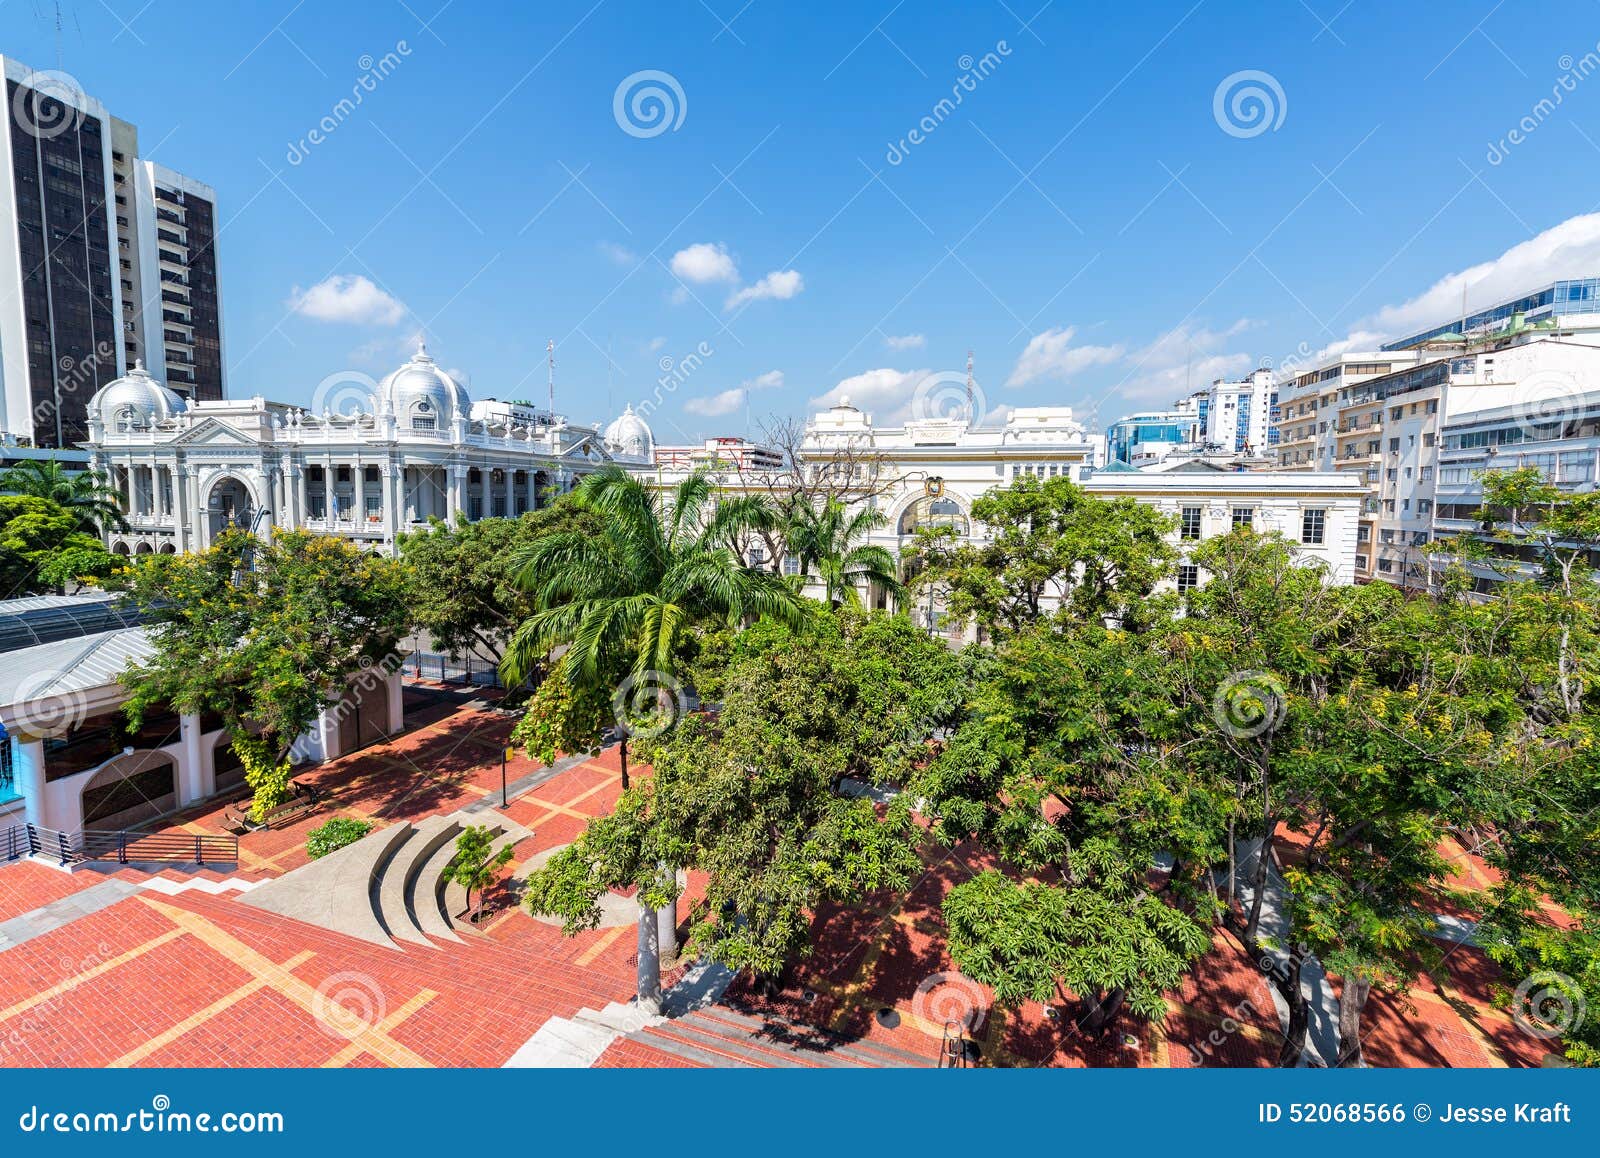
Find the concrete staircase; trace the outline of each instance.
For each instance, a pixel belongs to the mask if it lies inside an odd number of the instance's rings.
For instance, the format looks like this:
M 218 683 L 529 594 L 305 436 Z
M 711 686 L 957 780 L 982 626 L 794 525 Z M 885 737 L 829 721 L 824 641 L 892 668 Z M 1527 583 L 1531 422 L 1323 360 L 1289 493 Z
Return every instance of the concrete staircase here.
M 628 1041 L 671 1056 L 677 1065 L 708 1068 L 933 1068 L 938 1060 L 936 1043 L 931 1043 L 925 1056 L 870 1039 L 851 1039 L 769 1015 L 752 1015 L 721 1004 L 695 1010 L 675 1020 L 656 1020 L 626 1035 Z
M 582 1009 L 570 1017 L 552 1017 L 506 1063 L 507 1068 L 587 1068 L 592 1066 L 618 1038 L 664 1023 L 664 1018 L 649 1014 L 633 1003 L 613 1001 L 600 1010 Z
M 418 824 L 403 822 L 374 832 L 341 849 L 252 889 L 240 903 L 389 948 L 410 946 L 438 949 L 437 941 L 460 942 L 461 916 L 468 905 L 464 889 L 444 882 L 444 871 L 455 854 L 455 838 L 469 825 L 484 825 L 497 835 L 491 852 L 530 836 L 529 830 L 494 812 L 459 813 L 430 817 Z

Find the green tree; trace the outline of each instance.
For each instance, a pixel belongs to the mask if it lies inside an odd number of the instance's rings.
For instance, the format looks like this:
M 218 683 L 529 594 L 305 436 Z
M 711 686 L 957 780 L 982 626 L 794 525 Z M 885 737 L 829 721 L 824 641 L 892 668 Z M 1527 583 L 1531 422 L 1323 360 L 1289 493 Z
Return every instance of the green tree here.
M 122 507 L 122 496 L 105 475 L 92 470 L 66 470 L 55 458 L 27 460 L 0 474 L 0 491 L 50 500 L 78 516 L 77 529 L 93 535 L 101 535 L 113 529 L 126 529 L 127 524 Z
M 864 506 L 852 513 L 842 500 L 829 495 L 817 506 L 801 500 L 790 504 L 785 533 L 786 548 L 798 561 L 800 577 L 807 580 L 814 574 L 824 587 L 825 601 L 835 608 L 846 602 L 859 605 L 861 588 L 873 584 L 896 597 L 902 592 L 895 555 L 882 546 L 861 542 L 871 533 L 887 525 L 888 517 L 876 508 Z
M 478 891 L 481 900 L 482 893 L 498 880 L 504 868 L 513 859 L 514 847 L 511 843 L 504 844 L 498 851 L 493 850 L 495 835 L 487 825 L 467 826 L 457 837 L 455 855 L 447 865 L 442 875 L 447 882 L 459 884 L 466 892 L 470 911 L 473 891 Z
M 435 645 L 455 658 L 474 653 L 499 664 L 513 630 L 539 609 L 531 593 L 515 582 L 513 560 L 543 536 L 572 531 L 582 534 L 598 533 L 598 519 L 563 500 L 551 506 L 513 518 L 491 518 L 450 526 L 438 519 L 428 528 L 399 536 L 400 556 L 407 580 L 408 600 L 416 627 L 428 633 Z
M 529 594 L 537 608 L 515 631 L 500 668 L 506 683 L 516 686 L 558 648 L 564 649 L 550 674 L 577 689 L 612 692 L 631 679 L 627 700 L 676 681 L 685 640 L 693 628 L 717 623 L 732 625 L 767 615 L 794 622 L 803 616 L 801 601 L 776 575 L 746 565 L 730 545 L 740 529 L 757 516 L 758 503 L 729 500 L 713 508 L 714 487 L 707 475 L 693 473 L 664 497 L 617 466 L 585 477 L 571 496 L 576 507 L 598 520 L 598 531 L 575 527 L 543 535 L 513 556 L 514 584 Z M 623 735 L 622 758 L 626 785 L 627 738 Z M 633 702 L 616 714 L 626 718 Z
M 0 586 L 9 597 L 59 590 L 82 575 L 105 576 L 112 570 L 111 560 L 99 538 L 82 530 L 80 516 L 50 499 L 29 495 L 0 495 Z
M 647 906 L 665 906 L 676 893 L 676 871 L 695 868 L 707 874 L 706 897 L 691 923 L 691 950 L 751 975 L 770 976 L 808 948 L 811 917 L 824 900 L 848 903 L 879 889 L 902 887 L 921 864 L 916 852 L 920 836 L 906 793 L 878 807 L 860 786 L 896 787 L 908 783 L 933 734 L 958 708 L 964 676 L 962 660 L 899 616 L 866 615 L 846 609 L 795 630 L 767 623 L 751 629 L 749 643 L 729 665 L 720 715 L 687 719 L 649 747 L 655 775 L 626 791 L 613 815 L 590 823 L 582 837 L 529 879 L 526 896 L 532 911 L 562 916 L 569 931 L 594 926 L 600 897 L 607 889 L 638 887 Z
M 219 713 L 229 730 L 255 792 L 253 808 L 257 817 L 286 797 L 290 748 L 328 706 L 341 698 L 351 675 L 388 660 L 407 625 L 404 579 L 397 564 L 335 537 L 281 531 L 267 544 L 242 531 L 228 531 L 205 551 L 186 555 L 145 557 L 112 582 L 145 611 L 155 654 L 125 671 L 121 678 L 130 691 L 125 711 L 135 727 L 152 708 L 169 704 L 176 712 Z
M 1023 630 L 1051 616 L 1046 606 L 1056 603 L 1055 619 L 1132 619 L 1143 613 L 1157 584 L 1168 574 L 1176 555 L 1164 537 L 1174 528 L 1174 520 L 1131 498 L 1103 499 L 1090 494 L 1067 478 L 1039 479 L 1028 475 L 973 502 L 972 517 L 990 529 L 991 537 L 981 542 L 962 541 L 948 528 L 919 528 L 916 542 L 909 549 L 918 589 L 935 586 L 945 595 L 949 613 L 959 621 L 974 620 L 988 635 L 999 636 Z

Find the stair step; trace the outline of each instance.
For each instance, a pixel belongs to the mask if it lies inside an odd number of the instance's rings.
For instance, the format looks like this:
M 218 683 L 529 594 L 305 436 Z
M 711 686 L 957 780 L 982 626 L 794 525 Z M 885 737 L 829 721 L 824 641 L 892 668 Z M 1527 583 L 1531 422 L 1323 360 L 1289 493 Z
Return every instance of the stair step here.
M 355 842 L 259 886 L 239 898 L 240 904 L 268 911 L 389 948 L 397 948 L 385 928 L 379 908 L 378 888 L 385 866 L 415 830 L 407 821 L 368 834 Z
M 884 1068 L 929 1068 L 936 1059 L 931 1055 L 925 1056 L 869 1038 L 853 1038 L 772 1015 L 754 1016 L 723 1005 L 712 1005 L 696 1010 L 682 1020 L 703 1019 L 724 1023 L 751 1033 L 774 1028 L 781 1032 L 792 1034 L 797 1038 L 818 1040 L 824 1044 L 802 1046 L 828 1055 L 852 1059 L 865 1066 Z
M 434 853 L 442 846 L 451 843 L 462 826 L 458 817 L 448 815 L 429 818 L 416 826 L 415 834 L 386 865 L 380 890 L 379 905 L 384 923 L 392 937 L 403 942 L 429 947 L 436 947 L 425 934 L 415 914 L 413 891 L 420 873 Z
M 771 1059 L 769 1064 L 781 1067 L 824 1068 L 860 1068 L 859 1064 L 850 1059 L 836 1057 L 801 1045 L 771 1039 L 736 1028 L 707 1021 L 692 1023 L 686 1018 L 670 1023 L 673 1032 L 692 1041 L 704 1042 L 715 1047 L 723 1044 L 749 1052 L 751 1056 Z
M 681 1021 L 671 1021 L 642 1031 L 641 1037 L 652 1042 L 663 1038 L 716 1053 L 720 1053 L 744 1065 L 759 1068 L 818 1068 L 794 1056 L 788 1051 L 779 1051 L 753 1044 L 748 1040 L 735 1040 L 688 1026 L 684 1026 Z

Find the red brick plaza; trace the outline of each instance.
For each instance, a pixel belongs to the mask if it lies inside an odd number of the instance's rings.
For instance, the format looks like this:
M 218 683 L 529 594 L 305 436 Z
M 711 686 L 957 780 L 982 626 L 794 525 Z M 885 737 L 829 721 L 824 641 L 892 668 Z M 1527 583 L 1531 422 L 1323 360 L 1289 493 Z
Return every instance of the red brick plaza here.
M 482 702 L 427 695 L 408 690 L 408 733 L 307 773 L 331 798 L 320 811 L 289 826 L 241 837 L 238 869 L 149 872 L 107 865 L 67 872 L 27 860 L 0 867 L 0 923 L 24 917 L 31 933 L 0 950 L 0 1065 L 20 1066 L 500 1066 L 547 1022 L 629 999 L 634 992 L 634 928 L 603 928 L 570 938 L 516 908 L 510 888 L 490 893 L 495 913 L 460 945 L 388 949 L 239 903 L 239 884 L 280 876 L 306 862 L 306 834 L 333 816 L 361 816 L 379 827 L 451 812 L 483 800 L 534 833 L 517 844 L 509 880 L 537 853 L 571 842 L 589 819 L 611 809 L 621 789 L 615 749 L 570 767 L 499 807 L 502 753 L 512 722 Z M 959 976 L 943 950 L 942 897 L 951 886 L 981 868 L 966 850 L 929 850 L 925 873 L 905 895 L 884 896 L 861 908 L 817 914 L 815 953 L 772 988 L 737 984 L 694 1026 L 673 1021 L 614 1041 L 597 1060 L 599 1066 L 845 1065 L 827 1051 L 846 1042 L 854 1064 L 937 1065 L 947 1021 L 967 1021 L 974 1065 L 1229 1066 L 1271 1064 L 1279 1041 L 1272 996 L 1241 948 L 1224 934 L 1181 992 L 1170 995 L 1166 1021 L 1149 1027 L 1123 1017 L 1114 1032 L 1092 1040 L 1074 1037 L 1037 1004 L 1012 1013 L 991 1010 L 984 990 Z M 1496 972 L 1477 949 L 1453 947 L 1441 982 L 1421 977 L 1407 999 L 1372 997 L 1366 1058 L 1377 1066 L 1534 1066 L 1551 1050 L 1490 1004 Z M 167 831 L 222 832 L 221 803 L 172 820 Z M 539 769 L 521 757 L 506 768 L 510 782 Z M 742 1044 L 724 1047 L 705 1026 L 722 1026 Z M 683 915 L 697 896 L 693 879 Z

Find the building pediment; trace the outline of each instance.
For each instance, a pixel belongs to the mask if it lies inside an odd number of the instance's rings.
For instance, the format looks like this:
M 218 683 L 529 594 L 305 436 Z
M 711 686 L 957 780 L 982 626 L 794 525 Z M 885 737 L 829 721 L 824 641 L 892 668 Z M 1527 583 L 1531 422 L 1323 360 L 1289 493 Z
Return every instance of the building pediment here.
M 218 447 L 257 448 L 264 446 L 261 442 L 216 419 L 207 418 L 197 423 L 191 428 L 171 441 L 168 445 L 184 447 Z

